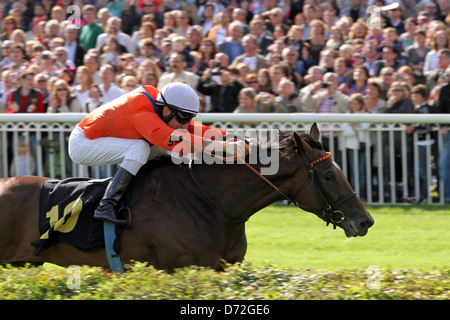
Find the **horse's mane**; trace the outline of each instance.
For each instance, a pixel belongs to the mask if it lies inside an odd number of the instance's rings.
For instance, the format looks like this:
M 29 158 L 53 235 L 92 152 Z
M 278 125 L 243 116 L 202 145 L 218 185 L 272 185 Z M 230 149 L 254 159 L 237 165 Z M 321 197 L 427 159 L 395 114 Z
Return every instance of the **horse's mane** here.
M 280 152 L 286 156 L 291 156 L 297 152 L 296 150 L 294 138 L 292 133 L 288 133 L 279 131 L 280 136 L 279 143 Z M 308 134 L 303 132 L 298 132 L 298 134 L 302 140 L 304 140 L 311 148 L 316 149 L 323 150 L 322 144 L 317 140 L 312 137 Z

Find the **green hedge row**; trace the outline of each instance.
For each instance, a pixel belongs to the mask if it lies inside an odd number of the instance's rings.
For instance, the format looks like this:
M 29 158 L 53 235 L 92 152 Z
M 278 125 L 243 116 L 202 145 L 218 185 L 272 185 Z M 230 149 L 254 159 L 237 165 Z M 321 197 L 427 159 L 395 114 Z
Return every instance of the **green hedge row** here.
M 156 270 L 140 262 L 128 267 L 126 274 L 113 274 L 94 267 L 45 268 L 39 267 L 26 267 L 22 268 L 0 267 L 0 299 L 18 300 L 65 299 L 83 300 L 92 299 L 122 299 L 131 300 L 148 299 L 152 300 L 167 299 L 212 300 L 219 299 L 223 300 L 260 299 L 270 300 L 275 299 L 297 300 L 304 299 L 450 299 L 450 268 L 423 271 L 390 269 L 350 270 L 331 271 L 304 269 L 279 269 L 272 266 L 257 268 L 247 264 L 230 266 L 225 272 L 217 272 L 207 269 L 196 267 L 182 268 L 171 274 Z

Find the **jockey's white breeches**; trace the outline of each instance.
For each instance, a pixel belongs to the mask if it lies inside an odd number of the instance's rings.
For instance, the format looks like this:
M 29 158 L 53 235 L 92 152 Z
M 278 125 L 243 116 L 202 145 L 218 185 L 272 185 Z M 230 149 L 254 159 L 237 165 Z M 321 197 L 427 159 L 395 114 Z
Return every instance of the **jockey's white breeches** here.
M 77 125 L 70 135 L 68 150 L 70 158 L 77 164 L 92 166 L 98 166 L 114 164 L 118 164 L 132 174 L 135 175 L 144 164 L 148 161 L 150 154 L 150 145 L 146 140 L 140 139 L 129 139 L 109 137 L 103 137 L 91 140 L 85 136 L 83 130 Z

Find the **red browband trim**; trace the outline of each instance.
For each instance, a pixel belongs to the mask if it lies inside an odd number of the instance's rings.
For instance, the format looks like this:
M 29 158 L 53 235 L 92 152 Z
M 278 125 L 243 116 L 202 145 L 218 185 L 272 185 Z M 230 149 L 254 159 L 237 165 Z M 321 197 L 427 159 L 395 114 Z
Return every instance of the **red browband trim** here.
M 311 168 L 312 168 L 316 165 L 330 158 L 331 158 L 332 155 L 331 152 L 326 152 L 328 153 L 324 156 L 311 162 L 310 164 Z

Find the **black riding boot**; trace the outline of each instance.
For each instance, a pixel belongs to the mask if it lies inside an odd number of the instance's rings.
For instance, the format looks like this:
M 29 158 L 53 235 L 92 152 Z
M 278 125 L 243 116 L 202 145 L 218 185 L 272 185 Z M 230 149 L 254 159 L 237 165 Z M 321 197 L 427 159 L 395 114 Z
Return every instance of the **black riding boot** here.
M 94 214 L 94 218 L 101 220 L 107 220 L 113 223 L 125 226 L 129 226 L 129 221 L 127 220 L 118 219 L 116 215 L 116 208 L 121 198 L 125 191 L 133 176 L 132 174 L 125 169 L 120 166 L 113 178 L 109 183 L 107 187 L 104 195 L 101 201 Z

